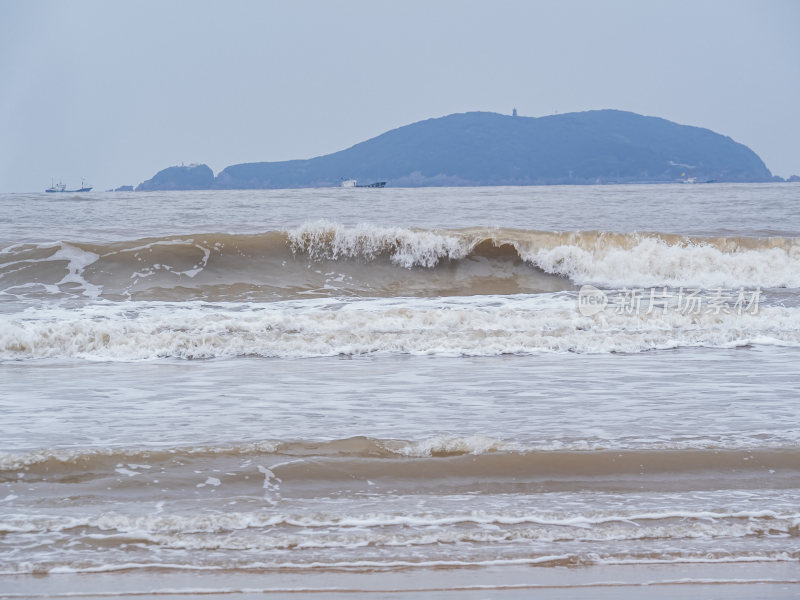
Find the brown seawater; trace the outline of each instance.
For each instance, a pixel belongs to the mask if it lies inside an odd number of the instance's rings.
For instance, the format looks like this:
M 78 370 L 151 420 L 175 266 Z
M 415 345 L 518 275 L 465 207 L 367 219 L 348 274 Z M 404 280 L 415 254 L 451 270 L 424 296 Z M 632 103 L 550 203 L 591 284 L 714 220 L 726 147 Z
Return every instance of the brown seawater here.
M 703 185 L 259 191 L 0 196 L 0 597 L 56 597 L 68 592 L 114 595 L 208 594 L 385 589 L 474 590 L 528 590 L 620 582 L 673 584 L 680 579 L 712 585 L 773 583 L 788 598 L 800 580 L 800 185 Z M 608 302 L 594 312 L 578 303 L 587 288 Z

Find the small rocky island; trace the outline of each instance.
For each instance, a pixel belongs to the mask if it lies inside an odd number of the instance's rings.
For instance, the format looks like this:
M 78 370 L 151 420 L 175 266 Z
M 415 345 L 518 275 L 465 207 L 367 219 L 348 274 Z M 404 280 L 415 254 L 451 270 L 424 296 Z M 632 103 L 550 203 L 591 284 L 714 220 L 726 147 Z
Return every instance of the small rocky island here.
M 212 170 L 206 164 L 193 164 L 186 166 L 174 166 L 161 170 L 152 178 L 138 185 L 135 191 L 172 190 L 197 190 L 210 189 L 214 187 L 215 178 Z
M 615 110 L 598 110 L 534 118 L 485 112 L 462 113 L 426 120 L 400 127 L 336 153 L 310 159 L 236 164 L 223 169 L 216 177 L 205 164 L 168 167 L 138 186 L 135 190 L 261 189 L 336 186 L 342 178 L 369 181 L 382 180 L 395 187 L 639 183 L 662 183 L 682 181 L 759 182 L 776 180 L 763 162 L 749 147 L 708 129 L 678 124 L 664 119 Z

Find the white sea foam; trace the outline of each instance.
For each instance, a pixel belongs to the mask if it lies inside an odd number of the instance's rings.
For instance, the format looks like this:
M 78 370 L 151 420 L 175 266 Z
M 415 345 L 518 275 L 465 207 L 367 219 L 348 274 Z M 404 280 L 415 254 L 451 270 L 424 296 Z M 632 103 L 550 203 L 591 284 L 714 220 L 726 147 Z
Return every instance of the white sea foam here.
M 322 259 L 333 260 L 344 258 L 373 259 L 382 254 L 388 254 L 393 263 L 408 268 L 418 266 L 431 268 L 444 259 L 460 259 L 467 255 L 469 248 L 469 242 L 461 236 L 424 230 L 412 230 L 398 227 L 388 228 L 365 224 L 349 227 L 325 221 L 312 222 L 287 232 L 290 248 L 295 252 L 301 252 L 316 260 Z
M 0 274 L 0 279 L 8 277 L 37 263 L 66 263 L 64 267 L 65 273 L 61 279 L 50 283 L 39 281 L 19 282 L 6 289 L 0 286 L 0 294 L 9 294 L 13 291 L 40 287 L 44 289 L 50 294 L 57 294 L 65 288 L 80 289 L 82 295 L 92 298 L 98 298 L 103 291 L 103 287 L 89 282 L 85 277 L 85 269 L 96 262 L 100 258 L 98 254 L 81 249 L 74 245 L 66 242 L 55 242 L 35 246 L 40 250 L 56 249 L 45 257 L 33 258 L 26 256 L 18 256 L 15 248 L 6 248 L 0 251 L 0 256 L 6 256 L 6 260 L 0 262 L 3 268 Z
M 371 560 L 290 562 L 284 561 L 267 562 L 265 561 L 237 564 L 236 569 L 241 571 L 256 570 L 311 570 L 332 569 L 336 570 L 347 569 L 387 569 L 410 568 L 498 566 L 503 565 L 527 565 L 553 563 L 574 559 L 571 554 L 535 556 L 515 559 L 465 560 Z M 230 565 L 218 565 L 190 564 L 163 562 L 127 562 L 123 563 L 78 566 L 66 565 L 52 566 L 44 571 L 51 574 L 97 573 L 136 569 L 168 569 L 198 571 L 213 571 L 230 569 Z M 0 571 L 0 575 L 31 573 L 42 571 L 28 564 L 21 564 L 12 569 Z M 288 591 L 303 591 L 305 588 L 292 588 Z
M 714 527 L 740 532 L 734 535 L 755 535 L 768 529 L 777 534 L 789 534 L 800 526 L 800 513 L 763 509 L 741 510 L 675 510 L 657 511 L 594 511 L 583 513 L 562 513 L 514 511 L 499 513 L 477 510 L 445 515 L 433 513 L 368 513 L 356 516 L 336 514 L 282 514 L 269 511 L 237 512 L 212 512 L 195 515 L 163 514 L 133 515 L 109 512 L 87 517 L 7 515 L 0 528 L 4 532 L 58 532 L 87 527 L 114 534 L 137 535 L 164 534 L 213 534 L 254 529 L 293 528 L 321 530 L 361 530 L 403 527 L 421 530 L 459 526 L 499 525 L 504 527 L 530 525 L 561 528 L 578 528 L 570 534 L 586 540 L 595 535 L 604 540 L 620 534 L 621 530 L 598 532 L 597 527 L 623 526 L 631 529 L 625 535 L 638 537 L 642 528 L 660 528 L 664 536 L 684 536 L 690 527 L 696 532 L 691 536 L 718 535 L 711 532 Z
M 94 305 L 72 310 L 31 309 L 19 315 L 0 315 L 0 359 L 59 358 L 126 361 L 165 358 L 206 358 L 248 356 L 281 357 L 306 357 L 382 353 L 483 356 L 545 352 L 576 352 L 580 353 L 633 352 L 684 347 L 734 347 L 752 344 L 800 346 L 800 308 L 763 307 L 757 314 L 682 314 L 673 310 L 660 314 L 627 315 L 608 310 L 592 316 L 579 315 L 574 296 L 555 298 L 482 296 L 469 298 L 360 300 L 347 302 L 321 300 L 247 305 L 184 303 L 128 303 Z
M 719 287 L 800 287 L 800 244 L 793 244 L 791 248 L 769 247 L 731 251 L 723 251 L 707 243 L 670 244 L 658 238 L 642 236 L 628 247 L 621 247 L 612 243 L 596 245 L 590 248 L 569 244 L 526 249 L 520 253 L 524 259 L 550 273 L 564 276 L 579 284 L 593 284 L 611 287 L 691 286 L 708 288 Z
M 59 286 L 71 283 L 76 285 L 83 289 L 86 295 L 92 298 L 98 298 L 102 291 L 102 286 L 95 285 L 88 282 L 84 276 L 84 271 L 86 267 L 94 263 L 98 260 L 99 256 L 94 253 L 82 250 L 70 244 L 63 243 L 56 253 L 48 259 L 52 261 L 57 260 L 67 260 L 67 274 L 58 282 L 54 285 Z
M 408 268 L 417 267 L 431 268 L 443 261 L 463 259 L 475 251 L 479 245 L 489 242 L 496 247 L 511 245 L 521 258 L 548 273 L 567 277 L 579 285 L 589 283 L 612 287 L 686 286 L 705 287 L 800 287 L 800 240 L 793 238 L 693 238 L 664 234 L 584 232 L 564 233 L 533 231 L 480 229 L 458 230 L 415 230 L 403 228 L 388 228 L 365 224 L 349 227 L 325 221 L 318 221 L 287 231 L 289 243 L 293 251 L 305 253 L 312 259 L 358 258 L 372 260 L 381 255 L 388 255 L 395 264 Z
M 261 528 L 240 529 L 233 532 L 225 530 L 211 533 L 153 532 L 138 530 L 82 535 L 85 540 L 113 540 L 133 537 L 154 544 L 163 549 L 258 551 L 302 550 L 317 549 L 349 550 L 369 547 L 396 548 L 464 544 L 500 544 L 639 541 L 644 540 L 689 540 L 706 541 L 723 537 L 728 539 L 766 536 L 791 536 L 792 521 L 747 519 L 729 520 L 705 520 L 685 519 L 674 523 L 618 522 L 592 527 L 573 525 L 506 524 L 502 523 L 480 524 L 476 526 L 463 522 L 454 527 L 431 525 L 386 530 L 382 527 L 328 527 L 320 531 L 282 532 L 272 526 L 268 537 Z M 487 525 L 496 525 L 491 530 Z
M 427 457 L 441 455 L 474 454 L 476 455 L 499 451 L 519 451 L 524 449 L 521 445 L 510 442 L 505 442 L 480 435 L 475 435 L 464 437 L 441 435 L 417 442 L 408 443 L 395 447 L 389 447 L 390 450 L 398 454 L 411 457 Z

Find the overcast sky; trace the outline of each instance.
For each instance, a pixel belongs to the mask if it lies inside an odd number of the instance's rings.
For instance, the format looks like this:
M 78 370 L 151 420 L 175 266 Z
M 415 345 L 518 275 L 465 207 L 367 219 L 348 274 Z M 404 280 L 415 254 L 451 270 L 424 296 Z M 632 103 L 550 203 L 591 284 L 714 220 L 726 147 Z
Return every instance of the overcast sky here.
M 342 149 L 393 128 L 427 118 L 478 110 L 535 116 L 603 108 L 628 110 L 713 129 L 753 148 L 776 175 L 800 174 L 800 5 L 799 1 L 583 2 L 485 1 L 226 1 L 72 1 L 0 0 L 0 192 L 43 190 L 55 178 L 75 187 L 83 176 L 98 189 L 139 183 L 166 166 L 203 161 L 215 171 L 239 162 L 308 158 Z

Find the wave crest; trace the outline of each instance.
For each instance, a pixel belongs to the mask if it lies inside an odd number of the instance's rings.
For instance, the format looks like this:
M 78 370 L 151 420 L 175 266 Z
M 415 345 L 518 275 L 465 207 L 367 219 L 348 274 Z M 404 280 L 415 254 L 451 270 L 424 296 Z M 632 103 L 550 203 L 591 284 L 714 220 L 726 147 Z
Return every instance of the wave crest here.
M 350 228 L 325 221 L 313 222 L 287 232 L 288 245 L 294 253 L 301 253 L 316 261 L 322 260 L 359 259 L 373 260 L 382 255 L 388 256 L 392 263 L 407 268 L 418 267 L 433 268 L 443 260 L 458 260 L 464 258 L 470 250 L 468 241 L 461 236 L 424 230 L 414 230 L 398 227 L 386 228 L 363 224 Z
M 356 296 L 369 297 L 479 295 L 554 292 L 591 284 L 602 287 L 650 287 L 654 286 L 800 288 L 800 238 L 690 237 L 658 233 L 566 232 L 478 228 L 451 230 L 421 230 L 360 225 L 352 227 L 321 221 L 286 230 L 252 235 L 230 234 L 201 234 L 95 244 L 65 242 L 19 245 L 0 250 L 0 297 L 30 298 L 63 297 L 148 300 L 269 301 L 306 297 Z

